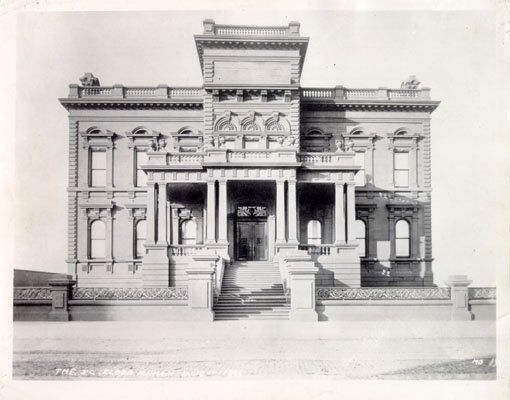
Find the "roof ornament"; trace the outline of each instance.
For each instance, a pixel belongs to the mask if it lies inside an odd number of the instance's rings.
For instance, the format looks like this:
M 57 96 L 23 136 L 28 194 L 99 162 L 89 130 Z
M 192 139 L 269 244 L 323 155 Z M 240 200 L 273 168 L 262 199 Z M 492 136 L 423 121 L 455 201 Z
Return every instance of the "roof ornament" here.
M 416 79 L 416 76 L 412 75 L 410 75 L 406 80 L 401 83 L 401 89 L 407 89 L 416 90 L 420 84 L 421 82 Z
M 80 80 L 82 84 L 82 86 L 87 87 L 96 86 L 100 86 L 100 84 L 99 79 L 89 72 L 85 72 L 83 77 L 80 78 Z

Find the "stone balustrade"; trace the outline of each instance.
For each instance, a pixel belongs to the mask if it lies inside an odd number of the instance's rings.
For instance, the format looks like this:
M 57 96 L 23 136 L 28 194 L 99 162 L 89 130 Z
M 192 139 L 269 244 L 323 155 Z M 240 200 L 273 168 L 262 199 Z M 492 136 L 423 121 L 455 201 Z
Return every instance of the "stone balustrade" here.
M 205 35 L 242 37 L 274 37 L 299 36 L 300 26 L 299 22 L 292 21 L 286 26 L 247 26 L 225 25 L 220 25 L 215 23 L 214 20 L 208 19 L 203 21 Z
M 272 160 L 278 158 L 278 154 L 274 152 L 266 150 L 239 150 L 237 151 L 229 151 L 227 154 L 227 161 L 240 161 L 247 160 L 251 161 L 264 160 L 264 161 L 268 160 Z
M 354 152 L 325 153 L 323 152 L 305 152 L 297 153 L 295 149 L 281 147 L 281 149 L 263 149 L 257 150 L 240 149 L 208 148 L 201 152 L 174 152 L 168 153 L 160 151 L 158 152 L 149 152 L 148 165 L 155 166 L 199 166 L 205 162 L 238 163 L 255 163 L 278 162 L 295 163 L 300 162 L 304 168 L 351 168 L 355 165 L 353 156 Z
M 376 100 L 403 101 L 430 100 L 430 88 L 412 89 L 391 89 L 385 88 L 369 89 L 345 88 L 341 86 L 333 88 L 301 88 L 301 98 L 306 101 L 327 100 L 335 100 L 339 101 L 348 100 Z
M 167 164 L 170 165 L 176 164 L 179 165 L 197 165 L 201 164 L 204 160 L 205 154 L 203 153 L 169 153 L 167 157 Z
M 189 99 L 202 100 L 205 93 L 202 87 L 169 87 L 166 85 L 161 85 L 153 87 L 128 87 L 121 85 L 89 87 L 83 87 L 75 84 L 69 85 L 69 98 L 94 99 L 104 98 L 119 99 Z M 423 100 L 430 100 L 430 89 L 425 87 L 420 89 L 356 88 L 345 88 L 341 86 L 333 88 L 301 88 L 301 97 L 303 101 L 322 101 L 327 100 L 331 101 L 360 100 L 412 101 Z
M 171 246 L 170 247 L 170 252 L 171 256 L 176 257 L 181 257 L 192 256 L 204 249 L 204 245 L 173 245 Z
M 84 87 L 73 84 L 69 86 L 69 98 L 95 99 L 96 98 L 131 99 L 149 98 L 158 99 L 202 99 L 204 94 L 202 88 L 198 87 L 169 87 L 166 85 L 161 85 L 154 87 L 128 87 L 121 85 L 89 87 Z
M 317 256 L 326 256 L 333 255 L 337 253 L 337 246 L 333 245 L 323 244 L 325 245 L 313 245 L 303 244 L 305 245 L 300 245 L 298 246 L 299 250 L 303 250 L 306 251 L 308 255 Z

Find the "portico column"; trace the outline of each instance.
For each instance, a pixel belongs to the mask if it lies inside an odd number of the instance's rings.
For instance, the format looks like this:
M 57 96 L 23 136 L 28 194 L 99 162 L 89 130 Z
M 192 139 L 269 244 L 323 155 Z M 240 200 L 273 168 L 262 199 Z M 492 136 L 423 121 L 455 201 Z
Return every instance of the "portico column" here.
M 158 189 L 158 226 L 157 233 L 158 231 L 157 243 L 160 245 L 168 245 L 168 240 L 166 236 L 167 230 L 166 224 L 167 222 L 167 204 L 166 206 L 167 198 L 167 187 L 166 183 L 159 183 Z
M 355 222 L 356 218 L 355 209 L 355 183 L 348 183 L 347 186 L 347 235 L 348 233 L 347 240 L 350 243 L 354 243 L 356 240 Z
M 172 207 L 171 210 L 171 230 L 172 234 L 171 241 L 172 245 L 178 245 L 179 243 L 179 222 L 178 211 L 177 207 Z
M 147 240 L 147 244 L 155 244 L 155 217 L 156 219 L 155 212 L 156 214 L 155 205 L 155 187 L 154 183 L 149 183 L 147 186 Z
M 285 216 L 284 193 L 284 181 L 277 180 L 276 183 L 276 244 L 281 244 L 285 243 Z
M 345 232 L 344 195 L 344 184 L 341 182 L 336 182 L 335 185 L 335 245 L 345 244 L 346 240 Z
M 215 195 L 215 181 L 208 181 L 207 184 L 207 224 L 206 239 L 206 243 L 210 244 L 215 243 L 215 207 L 216 209 L 215 200 L 216 200 Z
M 288 244 L 298 244 L 297 237 L 297 215 L 296 192 L 296 182 L 288 180 Z
M 228 243 L 227 236 L 227 180 L 219 180 L 218 216 L 218 242 L 223 243 Z

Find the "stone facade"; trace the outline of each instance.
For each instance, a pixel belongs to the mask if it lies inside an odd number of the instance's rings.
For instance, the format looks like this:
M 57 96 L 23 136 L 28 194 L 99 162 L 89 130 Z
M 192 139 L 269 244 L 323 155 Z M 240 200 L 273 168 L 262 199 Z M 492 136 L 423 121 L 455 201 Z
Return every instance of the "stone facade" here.
M 87 72 L 79 85 L 71 84 L 68 97 L 59 100 L 69 113 L 68 271 L 77 282 L 77 287 L 136 288 L 189 287 L 191 268 L 197 267 L 193 257 L 207 252 L 217 255 L 217 262 L 226 266 L 238 260 L 271 262 L 285 270 L 284 255 L 299 249 L 308 253 L 317 268 L 315 286 L 433 286 L 431 232 L 430 117 L 439 102 L 430 100 L 430 90 L 411 77 L 398 89 L 301 88 L 300 79 L 309 39 L 300 35 L 299 22 L 280 27 L 223 26 L 205 19 L 203 34 L 194 36 L 204 80 L 202 87 L 149 87 L 101 86 L 98 78 Z

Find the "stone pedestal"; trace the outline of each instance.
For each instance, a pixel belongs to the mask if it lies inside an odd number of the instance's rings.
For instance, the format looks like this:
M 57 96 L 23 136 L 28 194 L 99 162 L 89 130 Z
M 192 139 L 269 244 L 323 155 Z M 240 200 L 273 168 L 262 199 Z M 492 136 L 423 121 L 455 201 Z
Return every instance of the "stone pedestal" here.
M 143 260 L 142 269 L 142 278 L 144 287 L 168 287 L 170 283 L 170 263 L 168 255 L 168 248 L 167 244 L 144 244 L 147 252 Z
M 53 280 L 49 280 L 48 283 L 51 288 L 52 302 L 52 306 L 51 310 L 49 314 L 49 320 L 54 321 L 70 321 L 70 316 L 68 310 L 68 301 L 71 296 L 72 287 L 76 284 L 76 281 L 71 279 L 55 279 Z
M 209 162 L 220 162 L 224 163 L 227 162 L 227 150 L 225 149 L 218 149 L 212 148 L 214 149 L 209 149 L 208 148 L 206 157 L 204 161 Z
M 334 286 L 338 286 L 361 287 L 361 267 L 360 258 L 357 251 L 358 245 L 357 243 L 343 243 L 345 244 L 336 245 L 336 247 L 331 249 L 331 255 L 326 257 L 319 257 L 319 262 L 325 270 L 333 272 Z
M 285 255 L 284 259 L 288 266 L 288 274 L 290 283 L 291 309 L 289 317 L 291 321 L 318 321 L 318 315 L 315 309 L 315 276 L 318 270 L 311 258 L 306 251 L 294 251 Z
M 468 287 L 472 281 L 467 279 L 467 275 L 454 275 L 449 277 L 448 281 L 445 282 L 451 289 L 452 310 L 451 319 L 454 320 L 472 320 L 472 315 L 469 310 L 468 295 Z
M 216 268 L 216 263 L 219 257 L 215 254 L 198 254 L 193 256 L 193 266 L 185 270 L 188 275 L 189 305 L 192 311 L 191 315 L 193 319 L 204 321 L 214 321 L 213 302 L 213 281 Z

